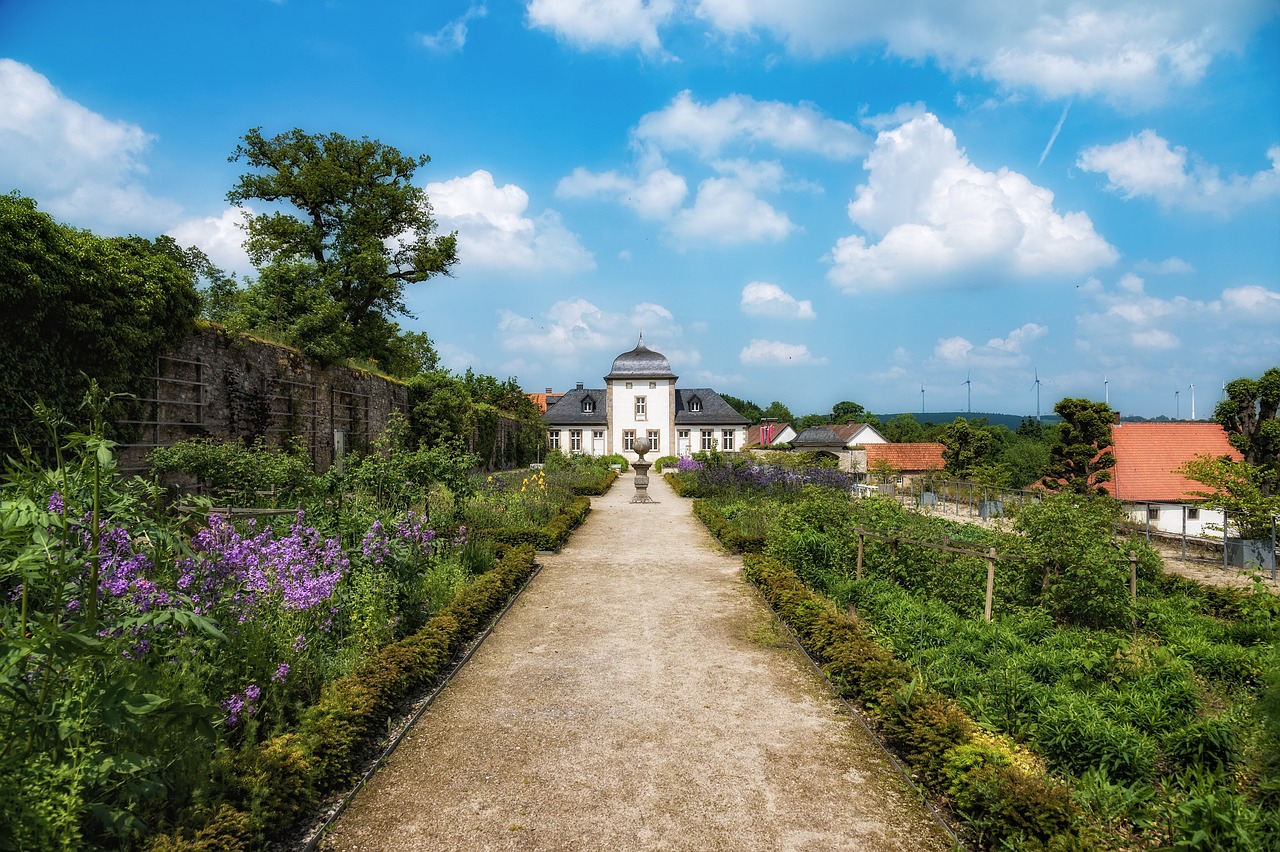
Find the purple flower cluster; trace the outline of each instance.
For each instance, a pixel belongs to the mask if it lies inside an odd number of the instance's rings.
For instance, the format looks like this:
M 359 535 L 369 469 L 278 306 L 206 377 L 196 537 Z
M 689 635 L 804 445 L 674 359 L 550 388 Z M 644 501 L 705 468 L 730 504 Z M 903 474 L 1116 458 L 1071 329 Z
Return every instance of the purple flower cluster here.
M 435 538 L 435 531 L 427 527 L 427 518 L 410 510 L 406 516 L 397 526 L 397 536 L 405 541 L 423 548 L 429 549 Z
M 222 708 L 227 711 L 226 726 L 230 728 L 238 727 L 241 715 L 251 718 L 257 714 L 257 703 L 261 695 L 261 689 L 254 684 L 250 684 L 242 693 L 234 694 L 221 702 Z
M 431 556 L 434 552 L 435 531 L 427 527 L 427 518 L 411 511 L 397 523 L 394 532 L 389 532 L 379 521 L 375 521 L 363 538 L 361 548 L 363 555 L 377 565 L 382 565 L 389 559 L 396 557 L 406 558 Z
M 701 470 L 703 465 L 690 456 L 682 456 L 677 460 L 676 469 L 679 472 L 691 472 Z
M 290 667 L 288 663 L 280 663 L 272 677 L 272 682 L 277 683 L 283 683 L 287 678 L 290 671 Z
M 192 542 L 193 550 L 201 557 L 185 559 L 179 565 L 178 586 L 190 596 L 198 613 L 205 613 L 229 598 L 240 611 L 237 619 L 242 623 L 264 605 L 273 604 L 285 610 L 302 611 L 311 610 L 330 601 L 338 584 L 348 569 L 349 562 L 336 538 L 325 538 L 313 527 L 306 526 L 303 513 L 299 512 L 287 535 L 277 536 L 270 526 L 258 532 L 256 522 L 250 521 L 248 534 L 242 534 L 226 519 L 218 515 L 211 516 L 209 527 L 197 533 Z
M 147 553 L 137 551 L 128 530 L 121 526 L 109 525 L 105 521 L 100 524 L 99 541 L 99 591 L 104 598 L 125 599 L 137 612 L 146 612 L 171 606 L 175 601 L 171 592 L 155 582 L 153 561 Z M 90 518 L 85 518 L 80 527 L 81 540 L 86 550 L 91 549 Z
M 66 510 L 64 500 L 60 492 L 55 490 L 48 499 L 47 506 L 48 511 L 55 514 L 64 515 Z
M 807 488 L 820 487 L 850 492 L 858 480 L 855 474 L 830 468 L 812 468 L 801 470 L 792 470 L 775 465 L 737 464 L 718 467 L 704 467 L 698 474 L 699 483 L 705 494 L 792 496 L 798 495 Z

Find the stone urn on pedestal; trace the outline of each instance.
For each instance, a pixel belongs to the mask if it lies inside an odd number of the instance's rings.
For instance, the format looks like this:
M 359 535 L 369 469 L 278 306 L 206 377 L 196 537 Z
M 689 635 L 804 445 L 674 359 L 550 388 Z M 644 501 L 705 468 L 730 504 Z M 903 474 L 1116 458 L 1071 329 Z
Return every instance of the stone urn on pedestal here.
M 648 471 L 652 466 L 652 462 L 645 461 L 644 456 L 651 448 L 649 442 L 645 439 L 639 439 L 633 443 L 632 449 L 639 457 L 632 464 L 635 474 L 634 480 L 635 494 L 630 502 L 635 503 L 655 503 L 647 493 L 648 479 Z

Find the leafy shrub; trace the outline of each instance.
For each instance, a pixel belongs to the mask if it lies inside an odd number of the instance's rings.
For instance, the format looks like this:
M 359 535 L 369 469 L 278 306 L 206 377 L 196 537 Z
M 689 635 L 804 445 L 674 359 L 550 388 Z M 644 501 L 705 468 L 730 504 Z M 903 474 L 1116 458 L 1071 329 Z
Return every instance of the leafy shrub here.
M 674 468 L 677 466 L 679 459 L 677 456 L 663 456 L 654 460 L 653 465 L 654 472 L 661 474 L 668 468 Z
M 218 498 L 229 499 L 241 506 L 261 505 L 265 496 L 268 503 L 287 505 L 305 491 L 314 488 L 315 476 L 309 456 L 300 444 L 285 450 L 268 446 L 260 439 L 248 446 L 240 443 L 197 438 L 153 450 L 149 457 L 149 464 L 153 475 L 162 479 L 177 474 L 191 477 Z

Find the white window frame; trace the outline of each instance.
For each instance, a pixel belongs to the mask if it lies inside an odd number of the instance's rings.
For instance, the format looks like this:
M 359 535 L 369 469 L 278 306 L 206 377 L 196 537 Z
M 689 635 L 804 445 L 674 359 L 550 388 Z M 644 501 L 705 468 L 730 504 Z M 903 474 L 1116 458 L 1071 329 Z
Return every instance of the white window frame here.
M 711 451 L 715 449 L 715 439 L 713 430 L 700 430 L 700 443 L 702 451 Z
M 726 429 L 721 432 L 721 449 L 727 452 L 735 451 L 735 442 L 736 430 Z
M 577 430 L 570 430 L 570 451 L 576 453 L 582 452 L 582 439 L 583 431 L 579 429 Z
M 559 431 L 552 431 L 548 433 L 548 445 L 550 450 L 559 451 L 561 443 L 561 435 Z
M 659 450 L 660 442 L 660 430 L 648 430 L 646 436 L 652 450 L 656 452 Z
M 586 397 L 582 402 L 582 413 L 594 413 L 595 409 L 595 400 L 591 397 Z
M 700 398 L 695 396 L 690 399 L 689 406 L 689 410 L 692 412 L 700 412 L 702 409 L 702 403 Z
M 632 451 L 633 449 L 636 438 L 636 430 L 624 430 L 623 435 L 623 447 L 624 451 Z
M 647 396 L 635 396 L 634 400 L 635 420 L 640 421 L 647 420 Z

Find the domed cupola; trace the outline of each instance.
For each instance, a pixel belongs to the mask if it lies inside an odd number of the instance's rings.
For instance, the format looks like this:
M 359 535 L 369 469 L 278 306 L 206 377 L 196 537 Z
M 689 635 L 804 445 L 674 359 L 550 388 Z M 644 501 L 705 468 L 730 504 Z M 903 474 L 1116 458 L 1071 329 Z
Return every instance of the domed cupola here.
M 676 379 L 667 357 L 646 347 L 641 333 L 637 346 L 632 350 L 617 356 L 613 362 L 611 372 L 604 377 L 606 381 L 624 379 Z

